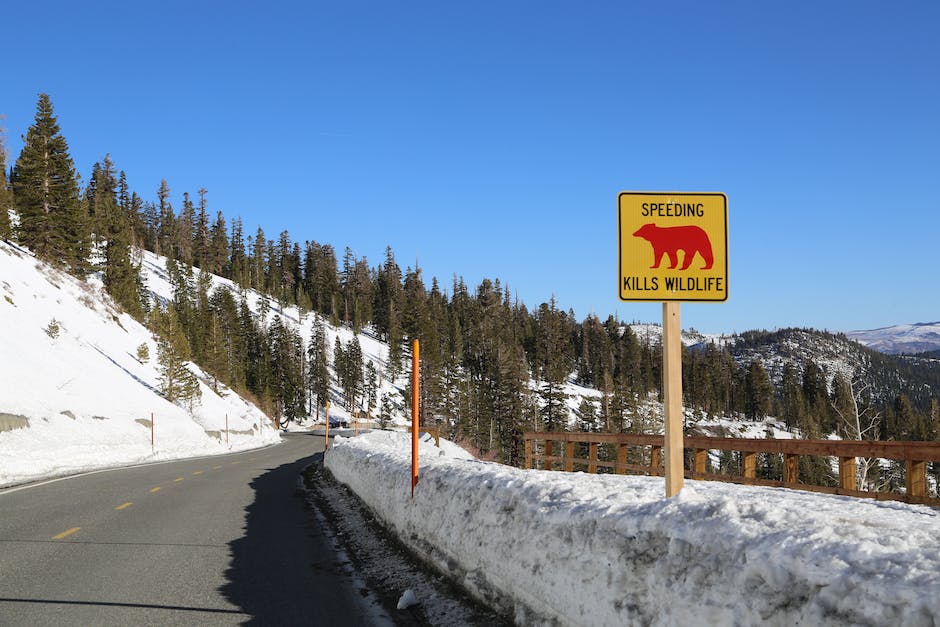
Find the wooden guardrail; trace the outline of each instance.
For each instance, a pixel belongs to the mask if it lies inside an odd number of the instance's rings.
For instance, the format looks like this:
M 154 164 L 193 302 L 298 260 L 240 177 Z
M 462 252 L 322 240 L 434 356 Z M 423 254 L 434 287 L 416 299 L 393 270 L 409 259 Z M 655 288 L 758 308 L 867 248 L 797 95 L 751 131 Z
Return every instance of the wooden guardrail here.
M 686 478 L 780 487 L 884 500 L 896 500 L 912 503 L 940 506 L 940 498 L 927 497 L 927 463 L 940 461 L 940 442 L 760 439 L 693 437 L 684 439 L 684 449 L 692 451 L 690 467 L 685 470 Z M 542 469 L 553 470 L 556 464 L 569 473 L 578 467 L 594 474 L 601 468 L 609 468 L 620 475 L 630 472 L 661 476 L 664 439 L 663 435 L 643 435 L 576 432 L 526 432 L 524 436 L 525 454 L 525 468 L 533 470 L 540 461 Z M 856 489 L 857 458 L 878 458 L 905 462 L 905 494 L 862 491 Z M 801 483 L 799 479 L 799 457 L 805 455 L 838 458 L 838 488 Z M 708 453 L 712 450 L 739 452 L 742 456 L 743 476 L 709 473 Z M 783 481 L 757 478 L 758 454 L 782 455 Z M 649 448 L 649 464 L 627 463 L 630 447 Z M 603 460 L 598 456 L 599 445 L 612 445 L 616 449 L 615 459 Z M 576 446 L 588 444 L 588 457 L 576 457 Z

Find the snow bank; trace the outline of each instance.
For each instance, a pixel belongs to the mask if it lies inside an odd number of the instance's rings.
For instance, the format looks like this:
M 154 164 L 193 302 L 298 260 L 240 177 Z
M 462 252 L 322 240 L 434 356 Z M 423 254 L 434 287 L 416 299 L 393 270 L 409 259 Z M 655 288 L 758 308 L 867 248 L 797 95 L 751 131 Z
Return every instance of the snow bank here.
M 483 599 L 511 606 L 519 623 L 554 621 L 575 625 L 777 624 L 874 624 L 935 625 L 940 619 L 940 512 L 930 508 L 768 488 L 690 481 L 678 497 L 664 500 L 662 478 L 519 470 L 498 464 L 462 459 L 423 441 L 420 453 L 420 482 L 410 499 L 410 435 L 382 433 L 351 439 L 337 438 L 324 463 L 336 478 L 356 492 L 402 540 Z

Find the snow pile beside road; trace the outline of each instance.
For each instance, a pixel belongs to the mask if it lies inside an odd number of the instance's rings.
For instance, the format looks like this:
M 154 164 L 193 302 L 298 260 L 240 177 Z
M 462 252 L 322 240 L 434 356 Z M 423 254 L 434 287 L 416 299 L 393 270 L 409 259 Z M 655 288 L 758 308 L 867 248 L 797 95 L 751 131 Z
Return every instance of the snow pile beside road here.
M 480 597 L 511 607 L 520 623 L 551 621 L 577 625 L 776 624 L 880 624 L 933 625 L 940 621 L 940 512 L 932 508 L 768 488 L 690 481 L 678 497 L 664 500 L 662 478 L 519 470 L 498 464 L 462 459 L 423 441 L 420 452 L 420 482 L 410 498 L 410 435 L 385 433 L 349 439 L 337 438 L 324 463 L 337 479 L 348 486 L 405 542 Z

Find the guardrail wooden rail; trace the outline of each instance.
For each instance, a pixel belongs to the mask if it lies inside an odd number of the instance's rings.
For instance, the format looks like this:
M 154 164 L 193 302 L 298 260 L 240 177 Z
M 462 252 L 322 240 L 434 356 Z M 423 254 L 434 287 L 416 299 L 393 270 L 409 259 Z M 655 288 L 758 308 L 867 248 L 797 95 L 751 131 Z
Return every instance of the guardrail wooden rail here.
M 896 500 L 912 503 L 940 506 L 940 498 L 927 497 L 927 463 L 940 461 L 940 442 L 759 439 L 694 437 L 686 436 L 683 441 L 686 451 L 692 450 L 690 463 L 684 474 L 686 478 L 780 487 L 884 500 Z M 609 468 L 620 474 L 631 472 L 662 476 L 663 435 L 643 435 L 576 432 L 525 432 L 525 468 L 533 469 L 539 461 L 543 469 L 552 470 L 556 463 L 570 473 L 577 466 L 595 474 L 601 468 Z M 856 490 L 856 458 L 878 458 L 905 462 L 905 494 Z M 804 455 L 838 458 L 838 488 L 799 483 L 799 457 Z M 739 452 L 742 456 L 742 476 L 709 473 L 708 454 L 711 450 Z M 782 455 L 783 481 L 757 478 L 758 454 Z M 628 452 L 631 447 L 649 448 L 648 463 L 628 463 Z M 615 458 L 608 460 L 599 459 L 599 445 L 612 445 L 615 449 Z M 576 457 L 576 446 L 588 444 L 588 457 Z

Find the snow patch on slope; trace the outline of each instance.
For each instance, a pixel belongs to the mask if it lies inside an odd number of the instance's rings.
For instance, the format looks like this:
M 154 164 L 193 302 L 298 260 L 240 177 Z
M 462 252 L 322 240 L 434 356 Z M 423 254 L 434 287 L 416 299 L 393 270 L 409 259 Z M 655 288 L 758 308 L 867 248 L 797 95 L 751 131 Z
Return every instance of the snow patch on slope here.
M 279 441 L 279 436 L 261 411 L 225 388 L 218 396 L 206 384 L 207 376 L 194 363 L 189 366 L 201 381 L 202 398 L 189 410 L 166 401 L 158 392 L 157 347 L 150 332 L 127 314 L 119 312 L 96 279 L 82 282 L 37 260 L 24 250 L 0 241 L 0 393 L 0 412 L 28 418 L 29 427 L 0 432 L 0 486 L 116 465 L 220 453 L 262 446 Z M 139 345 L 147 345 L 150 359 L 142 363 L 136 357 Z M 46 332 L 54 319 L 59 329 L 55 337 Z M 151 448 L 150 415 L 154 416 L 154 444 Z M 225 443 L 226 414 L 230 433 Z

